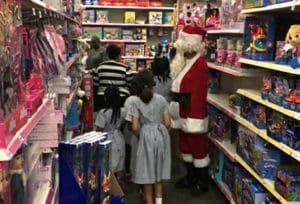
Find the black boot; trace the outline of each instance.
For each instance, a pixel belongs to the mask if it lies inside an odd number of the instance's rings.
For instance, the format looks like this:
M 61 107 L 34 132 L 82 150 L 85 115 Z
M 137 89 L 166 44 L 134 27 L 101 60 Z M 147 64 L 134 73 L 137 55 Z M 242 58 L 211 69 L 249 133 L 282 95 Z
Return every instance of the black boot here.
M 175 182 L 175 188 L 190 188 L 194 185 L 195 181 L 195 177 L 193 176 L 195 176 L 193 163 L 185 162 L 184 163 L 184 164 L 186 168 L 186 176 L 183 176 L 185 177 L 179 179 L 179 180 Z
M 195 178 L 196 176 L 197 180 L 191 189 L 192 195 L 200 195 L 208 191 L 209 185 L 209 180 L 208 167 L 204 167 L 202 168 L 194 168 L 195 174 Z

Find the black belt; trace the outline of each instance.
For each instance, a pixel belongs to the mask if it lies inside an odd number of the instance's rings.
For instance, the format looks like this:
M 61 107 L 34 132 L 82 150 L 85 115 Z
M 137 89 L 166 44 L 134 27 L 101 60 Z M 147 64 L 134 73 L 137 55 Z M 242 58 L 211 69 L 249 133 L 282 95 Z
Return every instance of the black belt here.
M 190 99 L 191 97 L 189 93 L 176 93 L 172 92 L 171 94 L 172 98 L 172 101 L 175 101 L 179 103 L 180 107 L 182 107 L 186 109 L 189 109 L 190 105 L 190 101 L 192 99 Z

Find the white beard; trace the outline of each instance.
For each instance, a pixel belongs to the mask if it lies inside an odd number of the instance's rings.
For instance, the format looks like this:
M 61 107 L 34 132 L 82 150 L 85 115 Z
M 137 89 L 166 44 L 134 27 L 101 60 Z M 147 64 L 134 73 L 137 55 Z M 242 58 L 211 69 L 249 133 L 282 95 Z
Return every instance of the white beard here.
M 178 50 L 175 56 L 170 65 L 171 69 L 171 77 L 173 80 L 176 79 L 176 78 L 183 69 L 184 68 L 186 64 L 186 60 L 184 56 L 184 52 L 178 52 Z

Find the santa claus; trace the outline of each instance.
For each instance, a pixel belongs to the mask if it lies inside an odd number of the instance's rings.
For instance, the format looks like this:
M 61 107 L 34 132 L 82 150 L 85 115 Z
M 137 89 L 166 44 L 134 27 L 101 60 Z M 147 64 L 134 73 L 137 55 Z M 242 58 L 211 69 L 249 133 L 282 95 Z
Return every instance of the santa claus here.
M 170 110 L 172 118 L 172 127 L 179 130 L 179 148 L 185 165 L 187 170 L 187 175 L 176 182 L 175 187 L 191 188 L 194 194 L 199 194 L 208 190 L 208 166 L 210 161 L 208 153 L 207 141 L 207 137 L 206 133 L 208 128 L 207 101 L 206 103 L 208 80 L 208 68 L 206 60 L 204 57 L 205 49 L 204 39 L 206 34 L 206 31 L 199 27 L 187 26 L 180 31 L 177 41 L 173 44 L 176 49 L 176 54 L 171 63 L 171 75 L 173 80 L 172 89 L 173 100 L 170 104 Z

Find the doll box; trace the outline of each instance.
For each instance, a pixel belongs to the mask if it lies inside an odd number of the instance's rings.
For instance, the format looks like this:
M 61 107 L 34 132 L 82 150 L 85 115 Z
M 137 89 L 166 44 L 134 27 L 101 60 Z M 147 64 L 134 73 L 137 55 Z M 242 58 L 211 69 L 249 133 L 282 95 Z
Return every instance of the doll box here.
M 293 182 L 300 182 L 300 168 L 295 166 L 287 166 L 289 167 L 284 166 L 279 168 L 276 174 L 277 178 L 286 185 L 288 186 L 289 185 Z
M 245 3 L 245 8 L 250 8 L 259 7 L 263 7 L 269 5 L 269 0 L 246 0 Z

